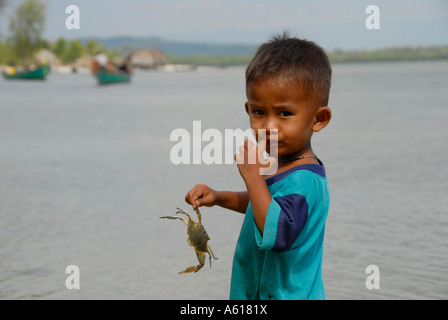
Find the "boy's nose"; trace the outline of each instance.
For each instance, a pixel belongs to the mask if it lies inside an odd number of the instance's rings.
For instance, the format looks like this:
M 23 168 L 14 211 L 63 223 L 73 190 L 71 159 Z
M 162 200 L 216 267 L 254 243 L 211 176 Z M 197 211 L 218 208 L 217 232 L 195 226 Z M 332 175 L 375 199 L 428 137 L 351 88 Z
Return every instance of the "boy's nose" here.
M 269 135 L 275 134 L 274 131 L 277 133 L 278 133 L 278 129 L 276 123 L 274 119 L 267 119 L 265 123 L 264 129 L 266 130 L 268 136 Z

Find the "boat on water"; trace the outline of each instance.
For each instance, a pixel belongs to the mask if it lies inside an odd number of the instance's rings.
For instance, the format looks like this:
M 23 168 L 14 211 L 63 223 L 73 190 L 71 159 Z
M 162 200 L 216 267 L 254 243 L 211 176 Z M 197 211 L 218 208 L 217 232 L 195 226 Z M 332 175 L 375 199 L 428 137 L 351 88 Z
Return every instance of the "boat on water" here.
M 34 70 L 25 70 L 16 72 L 14 68 L 13 70 L 15 71 L 11 72 L 2 72 L 2 74 L 5 79 L 9 79 L 11 80 L 15 79 L 32 80 L 44 80 L 47 76 L 50 70 L 50 68 L 48 65 L 44 65 Z
M 110 71 L 105 69 L 107 68 L 100 68 L 96 71 L 95 76 L 100 84 L 104 84 L 121 83 L 130 82 L 131 80 L 132 74 L 131 72 L 117 71 Z
M 127 63 L 124 63 L 122 66 L 118 67 L 108 59 L 108 57 L 102 53 L 98 53 L 95 57 L 93 62 L 91 66 L 91 72 L 96 78 L 100 84 L 126 83 L 131 81 L 132 74 L 133 72 L 128 67 Z

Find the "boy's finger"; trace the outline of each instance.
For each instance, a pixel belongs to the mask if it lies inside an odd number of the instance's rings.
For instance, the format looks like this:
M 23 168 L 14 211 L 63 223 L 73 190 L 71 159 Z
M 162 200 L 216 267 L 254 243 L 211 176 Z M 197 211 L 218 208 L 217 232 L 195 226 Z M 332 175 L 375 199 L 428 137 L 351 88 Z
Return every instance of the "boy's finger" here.
M 267 151 L 266 150 L 267 143 L 266 139 L 263 139 L 259 141 L 258 146 L 259 152 Z
M 195 188 L 191 190 L 186 194 L 185 199 L 186 202 L 191 205 L 193 204 L 193 197 L 195 190 Z
M 202 195 L 198 190 L 199 189 L 196 189 L 191 196 L 191 204 L 194 205 L 195 203 Z
M 266 150 L 267 143 L 266 139 L 264 139 L 260 141 L 258 145 L 257 154 L 259 162 L 263 164 L 266 164 L 267 162 L 265 158 L 264 154 Z
M 246 147 L 247 145 L 247 149 L 252 148 L 256 147 L 255 146 L 255 145 L 250 139 L 246 139 L 245 144 Z
M 187 193 L 185 196 L 185 202 L 189 204 L 191 204 L 190 201 L 190 193 Z
M 243 155 L 236 155 L 236 163 L 239 164 L 245 164 L 245 159 Z
M 193 205 L 195 200 L 197 199 L 197 195 L 199 187 L 197 184 L 195 187 L 194 187 L 186 194 L 185 199 L 185 200 L 188 204 Z
M 246 141 L 244 144 L 239 147 L 240 155 L 243 156 L 244 156 L 246 149 Z
M 192 209 L 195 210 L 197 209 L 196 204 L 197 200 L 195 199 L 194 198 L 192 195 L 188 195 L 188 198 L 186 197 L 185 201 L 194 208 Z
M 235 162 L 238 164 L 243 164 L 244 162 L 244 146 L 240 146 L 240 154 L 235 154 Z

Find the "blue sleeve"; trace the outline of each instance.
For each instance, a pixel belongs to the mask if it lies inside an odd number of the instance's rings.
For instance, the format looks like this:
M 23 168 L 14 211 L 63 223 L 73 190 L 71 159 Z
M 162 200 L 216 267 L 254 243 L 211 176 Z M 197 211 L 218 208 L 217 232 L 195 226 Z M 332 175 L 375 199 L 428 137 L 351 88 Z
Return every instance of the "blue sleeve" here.
M 285 196 L 273 198 L 269 207 L 264 228 L 263 237 L 260 233 L 255 224 L 256 241 L 260 248 L 264 250 L 271 250 L 275 252 L 282 252 L 290 249 L 302 230 L 308 218 L 308 204 L 304 196 L 297 194 L 292 194 Z

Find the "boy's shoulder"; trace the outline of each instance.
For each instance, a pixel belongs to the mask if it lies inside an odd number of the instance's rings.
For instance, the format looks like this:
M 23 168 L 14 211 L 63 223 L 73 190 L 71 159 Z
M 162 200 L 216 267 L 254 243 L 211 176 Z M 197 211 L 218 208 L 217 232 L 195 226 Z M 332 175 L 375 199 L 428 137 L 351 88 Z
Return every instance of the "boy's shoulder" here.
M 275 184 L 280 181 L 285 182 L 290 182 L 289 180 L 299 179 L 305 176 L 313 177 L 316 175 L 319 177 L 326 178 L 325 166 L 321 163 L 319 164 L 309 164 L 297 166 L 292 168 L 273 176 L 266 179 L 266 182 L 268 186 Z
M 273 197 L 274 196 L 284 196 L 290 194 L 299 194 L 305 197 L 309 194 L 312 189 L 312 186 L 321 186 L 328 183 L 327 182 L 324 165 L 310 164 L 295 167 L 279 174 L 266 179 L 266 183 Z M 315 183 L 317 179 L 321 183 Z M 319 187 L 315 191 L 319 193 Z

